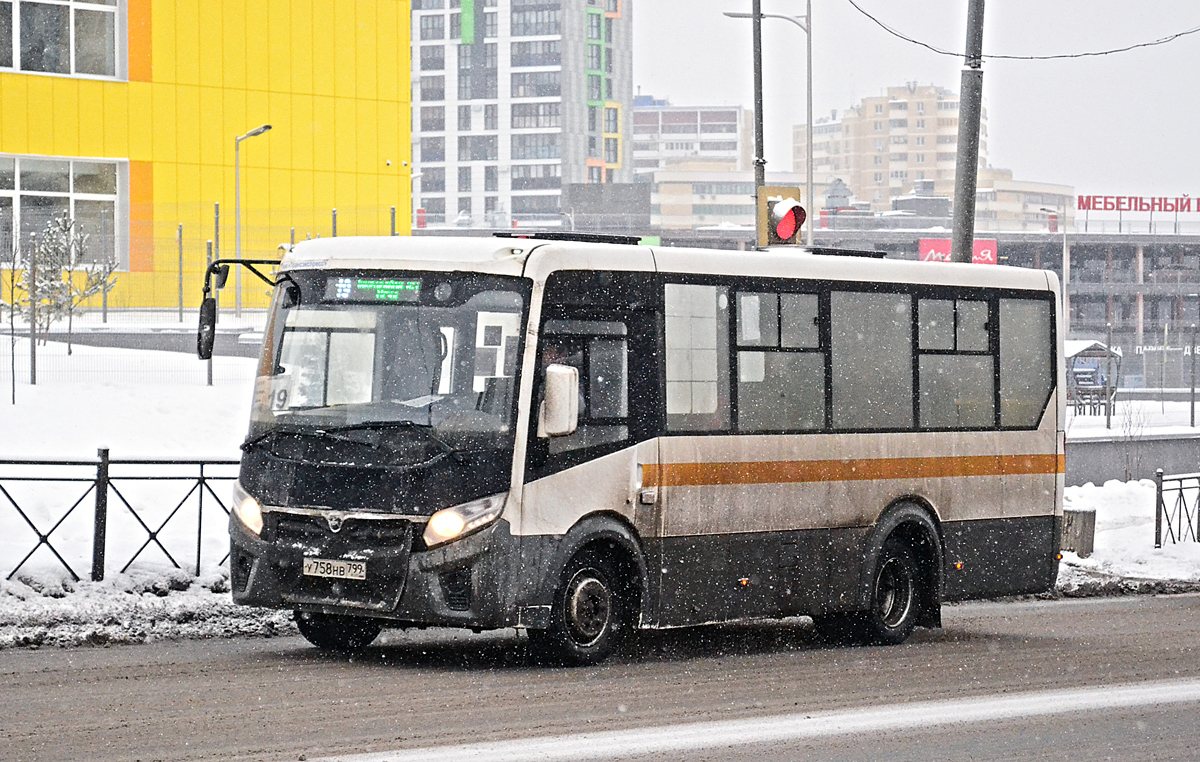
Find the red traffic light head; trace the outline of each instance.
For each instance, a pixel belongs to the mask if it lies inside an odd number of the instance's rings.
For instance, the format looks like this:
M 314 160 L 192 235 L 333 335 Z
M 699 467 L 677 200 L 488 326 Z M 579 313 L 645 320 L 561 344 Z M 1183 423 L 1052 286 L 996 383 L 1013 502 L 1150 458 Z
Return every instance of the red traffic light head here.
M 795 199 L 787 198 L 772 203 L 770 208 L 773 237 L 782 242 L 792 243 L 797 235 L 801 226 L 807 217 L 805 211 Z

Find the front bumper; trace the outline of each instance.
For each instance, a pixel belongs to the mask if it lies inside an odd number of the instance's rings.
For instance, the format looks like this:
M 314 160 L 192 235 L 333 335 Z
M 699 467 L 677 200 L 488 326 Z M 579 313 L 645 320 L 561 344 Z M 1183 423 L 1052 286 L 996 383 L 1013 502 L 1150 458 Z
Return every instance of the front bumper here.
M 386 514 L 370 520 L 347 520 L 335 533 L 323 516 L 272 511 L 268 515 L 262 537 L 253 535 L 235 518 L 231 518 L 231 585 L 234 602 L 247 605 L 374 617 L 421 625 L 497 628 L 517 624 L 511 582 L 519 545 L 503 519 L 465 538 L 428 550 L 420 539 L 423 522 Z M 305 557 L 364 561 L 368 570 L 363 581 L 306 576 L 301 573 Z

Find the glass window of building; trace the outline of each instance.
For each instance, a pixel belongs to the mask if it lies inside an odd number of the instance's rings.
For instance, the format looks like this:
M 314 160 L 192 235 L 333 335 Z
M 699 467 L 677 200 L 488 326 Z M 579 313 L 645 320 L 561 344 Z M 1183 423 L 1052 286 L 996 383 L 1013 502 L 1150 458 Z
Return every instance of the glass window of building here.
M 619 132 L 619 110 L 616 108 L 605 108 L 605 124 L 604 131 L 611 134 Z
M 445 130 L 445 108 L 441 106 L 434 106 L 430 107 L 421 107 L 420 112 L 420 128 L 422 132 L 439 131 Z
M 601 14 L 597 13 L 589 13 L 587 24 L 587 36 L 589 40 L 601 40 L 602 36 L 603 18 Z
M 458 190 L 461 192 L 470 192 L 472 189 L 472 172 L 471 167 L 467 166 L 458 168 Z
M 513 10 L 511 17 L 511 26 L 510 31 L 512 37 L 556 35 L 560 33 L 559 10 L 555 9 L 540 9 L 536 10 Z
M 441 45 L 420 46 L 420 57 L 419 66 L 422 71 L 439 71 L 444 70 L 445 56 L 445 48 Z
M 422 76 L 419 83 L 420 91 L 420 96 L 422 101 L 441 101 L 445 100 L 445 76 Z
M 425 192 L 441 192 L 445 191 L 445 167 L 427 167 L 422 170 L 422 174 L 420 178 L 421 188 Z
M 41 234 L 56 217 L 65 215 L 75 221 L 78 231 L 87 237 L 80 259 L 84 264 L 117 261 L 124 264 L 124 255 L 118 246 L 126 239 L 118 224 L 125 213 L 123 203 L 118 194 L 118 178 L 128 170 L 124 162 L 54 159 L 0 155 L 0 261 L 21 263 L 21 248 L 30 244 L 33 236 Z
M 124 0 L 36 2 L 32 0 L 0 0 L 0 67 L 19 71 L 109 77 L 120 77 L 118 51 L 124 40 Z
M 488 104 L 484 106 L 484 130 L 498 130 L 498 104 Z
M 484 167 L 484 188 L 485 192 L 493 192 L 498 191 L 498 167 L 494 165 Z
M 419 17 L 419 36 L 421 40 L 436 40 L 445 38 L 445 17 L 441 14 L 435 14 L 433 15 L 423 15 Z
M 604 139 L 605 151 L 605 161 L 610 164 L 619 162 L 619 138 L 608 137 Z

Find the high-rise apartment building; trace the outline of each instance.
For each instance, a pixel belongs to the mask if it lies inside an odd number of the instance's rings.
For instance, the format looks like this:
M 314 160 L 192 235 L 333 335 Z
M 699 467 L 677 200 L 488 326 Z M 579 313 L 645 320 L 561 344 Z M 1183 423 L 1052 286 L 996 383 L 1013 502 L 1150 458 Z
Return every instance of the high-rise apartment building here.
M 634 98 L 632 155 L 635 173 L 645 173 L 665 169 L 684 169 L 702 165 L 707 169 L 723 169 L 729 171 L 749 170 L 753 167 L 753 129 L 752 112 L 737 106 L 673 106 L 667 101 L 639 95 Z
M 627 136 L 631 133 L 632 67 L 631 0 L 414 0 L 412 16 L 413 124 L 413 192 L 416 224 L 449 224 L 503 227 L 520 223 L 541 224 L 560 221 L 562 186 L 575 183 L 628 183 L 633 179 Z
M 935 194 L 953 196 L 959 114 L 959 96 L 942 88 L 911 82 L 903 86 L 888 88 L 885 96 L 865 98 L 838 117 L 836 112 L 825 118 L 817 119 L 813 128 L 812 150 L 815 185 L 826 186 L 837 178 L 847 184 L 860 202 L 869 202 L 873 211 L 890 211 L 892 198 L 912 193 L 916 180 L 933 180 Z M 805 172 L 809 143 L 806 125 L 793 127 L 793 170 L 798 173 Z M 985 106 L 981 117 L 979 157 L 981 167 L 986 165 L 987 141 L 987 111 Z

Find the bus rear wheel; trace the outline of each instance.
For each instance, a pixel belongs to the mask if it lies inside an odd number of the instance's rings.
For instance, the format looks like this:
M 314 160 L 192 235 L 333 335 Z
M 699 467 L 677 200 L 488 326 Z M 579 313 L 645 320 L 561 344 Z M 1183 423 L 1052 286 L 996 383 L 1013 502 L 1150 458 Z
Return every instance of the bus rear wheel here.
M 302 636 L 318 649 L 326 651 L 343 652 L 357 651 L 367 646 L 376 639 L 382 629 L 382 624 L 377 620 L 367 618 L 296 611 L 295 616 L 296 624 Z
M 889 537 L 882 548 L 871 585 L 870 608 L 867 612 L 827 615 L 816 620 L 818 630 L 825 639 L 832 642 L 868 645 L 898 645 L 909 637 L 921 616 L 921 574 L 917 561 L 908 546 L 897 537 Z
M 585 550 L 572 558 L 564 570 L 552 607 L 550 627 L 544 630 L 530 630 L 528 634 L 533 658 L 540 662 L 570 666 L 584 666 L 601 662 L 615 650 L 625 632 L 630 613 L 624 582 L 617 567 L 608 556 L 594 550 Z

